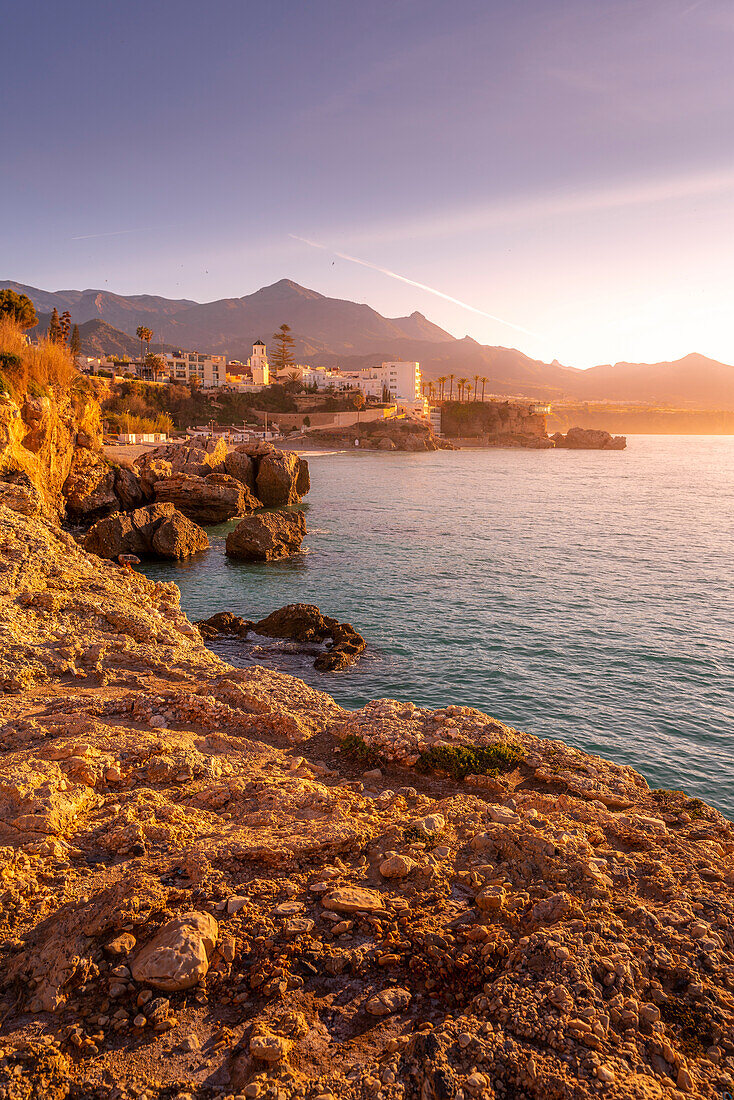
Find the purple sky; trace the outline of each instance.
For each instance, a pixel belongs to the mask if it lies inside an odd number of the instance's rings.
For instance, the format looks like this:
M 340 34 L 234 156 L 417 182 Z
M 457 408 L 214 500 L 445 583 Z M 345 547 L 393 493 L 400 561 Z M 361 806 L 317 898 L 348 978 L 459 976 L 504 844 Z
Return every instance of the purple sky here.
M 0 226 L 0 275 L 49 289 L 99 287 L 127 294 L 145 292 L 204 300 L 245 294 L 285 276 L 327 294 L 368 302 L 388 316 L 420 310 L 452 332 L 579 366 L 605 361 L 672 358 L 696 350 L 734 363 L 734 8 L 729 0 L 477 0 L 286 1 L 282 0 L 127 0 L 123 3 L 71 0 L 55 5 L 28 0 L 6 9 L 0 43 L 3 216 Z M 390 276 L 388 270 L 451 297 L 453 302 Z

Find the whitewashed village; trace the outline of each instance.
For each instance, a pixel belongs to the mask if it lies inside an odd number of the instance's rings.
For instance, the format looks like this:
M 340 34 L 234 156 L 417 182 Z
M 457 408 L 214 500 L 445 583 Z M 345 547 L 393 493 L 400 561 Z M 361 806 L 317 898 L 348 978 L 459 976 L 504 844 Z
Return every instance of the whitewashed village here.
M 80 356 L 78 362 L 83 372 L 93 375 L 107 375 L 118 383 L 135 379 L 151 385 L 166 386 L 172 384 L 196 387 L 213 397 L 217 394 L 261 394 L 272 386 L 287 385 L 299 391 L 302 411 L 272 414 L 262 411 L 262 428 L 218 424 L 213 421 L 192 427 L 190 434 L 224 436 L 232 443 L 275 439 L 284 434 L 328 428 L 344 428 L 353 425 L 397 418 L 420 418 L 429 422 L 437 435 L 441 430 L 441 409 L 430 402 L 436 390 L 434 382 L 424 386 L 419 362 L 389 361 L 376 366 L 352 371 L 293 363 L 278 367 L 270 362 L 266 342 L 258 340 L 253 344 L 251 356 L 244 362 L 221 355 L 179 350 L 163 353 L 142 355 L 139 359 L 126 361 L 108 357 Z M 120 432 L 119 442 L 128 444 L 165 442 L 166 433 L 136 432 Z M 349 407 L 330 411 L 316 411 L 328 395 L 343 397 Z

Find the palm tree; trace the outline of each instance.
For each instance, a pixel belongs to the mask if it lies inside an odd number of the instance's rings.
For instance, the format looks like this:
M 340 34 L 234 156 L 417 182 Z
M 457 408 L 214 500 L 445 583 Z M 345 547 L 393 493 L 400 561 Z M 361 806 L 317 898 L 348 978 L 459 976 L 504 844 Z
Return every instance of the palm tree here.
M 463 402 L 464 391 L 469 382 L 468 378 L 461 378 L 457 380 L 457 386 L 459 390 L 459 400 Z
M 450 374 L 449 379 L 450 377 L 450 392 L 449 401 L 452 401 L 453 397 L 453 392 L 454 374 Z
M 435 387 L 433 382 L 428 382 L 428 395 L 429 403 L 433 404 L 434 395 L 435 391 Z
M 153 337 L 153 331 L 147 327 L 142 325 L 137 327 L 136 334 L 141 343 L 141 361 L 144 359 L 143 344 L 147 344 L 148 354 L 150 351 L 150 342 Z
M 481 377 L 480 380 L 482 384 L 482 403 L 485 399 L 485 387 L 488 381 L 487 377 Z
M 477 397 L 477 388 L 480 376 L 478 374 L 474 376 L 474 400 L 476 403 Z
M 445 388 L 445 384 L 447 380 L 446 376 L 440 376 L 437 380 L 439 384 L 439 399 L 443 400 Z

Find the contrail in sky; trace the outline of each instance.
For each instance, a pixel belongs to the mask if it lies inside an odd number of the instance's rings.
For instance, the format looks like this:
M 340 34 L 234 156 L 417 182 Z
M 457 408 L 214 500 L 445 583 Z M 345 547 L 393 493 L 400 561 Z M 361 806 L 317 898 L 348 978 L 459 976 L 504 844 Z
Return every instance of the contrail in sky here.
M 135 228 L 122 230 L 72 237 L 71 240 L 82 240 L 121 235 L 146 231 L 145 229 Z
M 315 248 L 329 252 L 338 257 L 376 271 L 402 282 L 425 291 L 472 312 L 488 318 L 499 323 L 536 338 L 540 338 L 537 333 L 466 303 L 441 291 L 372 263 L 332 249 L 327 246 L 294 234 L 288 234 L 291 238 Z

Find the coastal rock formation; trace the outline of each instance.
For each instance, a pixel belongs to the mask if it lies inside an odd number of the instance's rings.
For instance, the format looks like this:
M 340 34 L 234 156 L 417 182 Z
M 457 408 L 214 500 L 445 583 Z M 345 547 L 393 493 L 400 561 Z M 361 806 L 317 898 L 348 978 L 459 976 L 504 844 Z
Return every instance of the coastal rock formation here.
M 101 453 L 84 449 L 77 449 L 74 453 L 69 473 L 63 485 L 63 494 L 66 501 L 67 514 L 72 521 L 80 523 L 89 523 L 120 508 L 120 502 L 115 491 L 115 471 L 112 465 Z
M 228 1097 L 418 1100 L 524 1097 L 528 1100 L 671 1100 L 724 1097 L 734 1084 L 734 826 L 709 806 L 680 792 L 650 789 L 639 774 L 558 742 L 532 737 L 465 706 L 429 708 L 383 698 L 351 712 L 296 679 L 260 668 L 234 669 L 211 654 L 178 608 L 178 590 L 89 555 L 48 520 L 22 515 L 0 503 L 0 933 L 0 1088 L 5 1100 L 94 1096 L 100 1100 Z
M 322 615 L 317 606 L 304 604 L 291 604 L 280 609 L 254 624 L 253 630 L 261 635 L 291 639 L 302 642 L 323 642 L 328 640 L 332 643 L 327 651 L 317 656 L 313 667 L 326 671 L 340 670 L 354 662 L 366 647 L 366 640 L 348 623 L 340 623 L 336 619 Z
M 180 474 L 156 481 L 153 489 L 156 501 L 172 503 L 187 517 L 201 524 L 216 524 L 256 510 L 262 505 L 243 484 L 227 474 L 211 473 L 203 477 L 191 474 Z
M 41 503 L 43 512 L 51 517 L 63 515 L 65 505 L 62 488 L 69 475 L 73 460 L 79 451 L 97 450 L 101 444 L 101 429 L 98 404 L 91 395 L 81 392 L 71 393 L 66 389 L 41 397 L 31 398 L 27 396 L 17 401 L 5 394 L 0 394 L 0 481 L 17 480 L 22 474 L 33 486 Z
M 238 449 L 227 454 L 225 460 L 225 472 L 245 485 L 253 495 L 256 495 L 255 478 L 255 464 L 250 455 Z
M 356 440 L 361 449 L 413 451 L 435 451 L 441 449 L 454 449 L 451 443 L 435 434 L 429 422 L 422 418 L 407 417 L 368 422 L 340 429 L 317 429 L 309 432 L 308 439 L 323 445 L 354 447 Z
M 204 639 L 210 640 L 222 635 L 231 635 L 246 638 L 251 631 L 259 635 L 281 638 L 309 644 L 329 642 L 329 648 L 316 656 L 314 667 L 324 671 L 335 671 L 343 669 L 356 660 L 366 647 L 366 641 L 351 625 L 323 615 L 317 606 L 304 604 L 291 604 L 277 610 L 258 622 L 252 622 L 228 612 L 218 613 L 196 624 Z
M 97 521 L 84 538 L 84 550 L 110 560 L 118 560 L 125 555 L 136 555 L 169 559 L 185 558 L 209 547 L 209 541 L 205 532 L 175 509 L 171 503 L 158 503 L 126 513 L 119 513 Z
M 161 482 L 177 482 L 184 477 L 196 477 L 211 483 L 211 474 L 224 475 L 244 486 L 247 505 L 243 511 L 231 512 L 226 518 L 245 513 L 259 507 L 282 507 L 297 504 L 310 489 L 308 463 L 293 452 L 276 450 L 270 443 L 242 444 L 230 452 L 224 440 L 214 441 L 200 436 L 188 443 L 163 445 L 145 453 L 136 460 L 135 468 L 142 490 L 149 499 L 174 499 L 161 494 L 172 491 L 160 486 Z M 201 517 L 201 522 L 220 522 L 220 520 L 205 520 Z M 197 484 L 187 481 L 188 487 Z
M 613 436 L 608 432 L 595 429 L 587 429 L 575 427 L 568 430 L 565 436 L 557 431 L 551 438 L 556 448 L 575 449 L 590 449 L 621 450 L 626 448 L 626 436 Z
M 144 484 L 151 486 L 162 476 L 182 475 L 192 475 L 204 477 L 211 473 L 224 473 L 228 448 L 224 440 L 215 441 L 201 437 L 197 437 L 189 443 L 174 443 L 161 445 L 137 458 L 135 464 L 139 477 Z
M 546 418 L 526 402 L 506 400 L 475 401 L 447 401 L 442 404 L 441 423 L 443 433 L 453 439 L 480 444 L 489 447 L 508 447 L 530 449 L 550 449 L 553 445 L 547 435 Z
M 243 560 L 268 561 L 280 559 L 290 556 L 299 550 L 306 533 L 305 519 L 301 512 L 264 512 L 243 519 L 227 537 L 225 551 L 227 556 Z
M 295 453 L 274 450 L 259 458 L 256 477 L 256 494 L 266 508 L 274 508 L 283 507 L 299 503 L 302 497 L 310 488 L 307 463 Z

